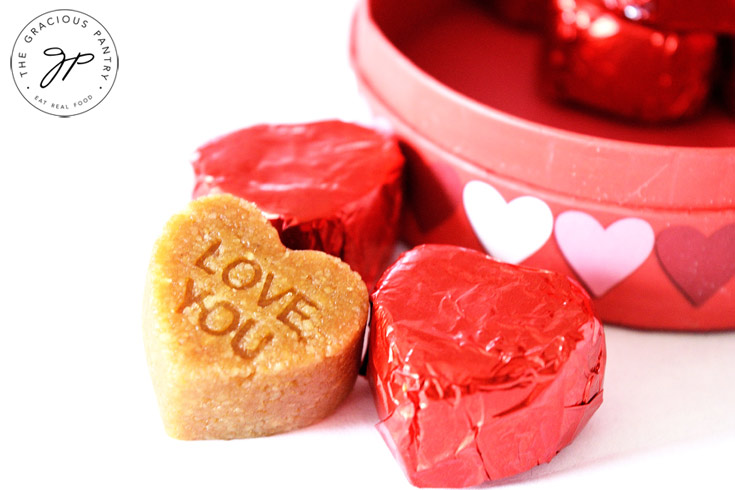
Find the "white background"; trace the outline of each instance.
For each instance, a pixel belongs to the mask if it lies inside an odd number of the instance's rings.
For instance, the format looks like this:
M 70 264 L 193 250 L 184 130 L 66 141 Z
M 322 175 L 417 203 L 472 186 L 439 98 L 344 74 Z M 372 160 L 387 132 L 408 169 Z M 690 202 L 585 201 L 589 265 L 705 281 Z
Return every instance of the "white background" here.
M 164 488 L 410 488 L 374 427 L 377 418 L 365 381 L 359 380 L 353 393 L 332 417 L 310 428 L 269 438 L 236 441 L 180 442 L 165 436 L 146 368 L 140 330 L 142 287 L 151 246 L 167 218 L 188 202 L 193 180 L 188 158 L 201 143 L 222 133 L 260 122 L 293 122 L 330 118 L 369 121 L 369 112 L 359 96 L 348 61 L 348 32 L 355 0 L 245 1 L 158 4 L 151 2 L 12 2 L 0 17 L 0 50 L 9 57 L 16 36 L 29 20 L 50 9 L 75 8 L 96 17 L 112 33 L 120 59 L 119 76 L 108 98 L 92 111 L 69 119 L 54 118 L 33 108 L 16 91 L 8 65 L 0 71 L 0 152 L 0 250 L 2 333 L 0 340 L 0 488 L 108 488 L 159 485 Z M 735 333 L 705 334 L 651 333 L 608 327 L 608 366 L 602 407 L 576 441 L 550 463 L 500 483 L 503 488 L 711 488 L 735 488 Z

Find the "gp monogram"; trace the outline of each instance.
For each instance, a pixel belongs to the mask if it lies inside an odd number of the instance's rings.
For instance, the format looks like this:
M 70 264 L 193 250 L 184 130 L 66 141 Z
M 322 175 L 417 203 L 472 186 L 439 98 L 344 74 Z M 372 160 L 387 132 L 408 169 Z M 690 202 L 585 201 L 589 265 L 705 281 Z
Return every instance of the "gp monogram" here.
M 118 58 L 115 45 L 108 31 L 96 19 L 79 11 L 64 9 L 47 12 L 33 19 L 21 32 L 15 42 L 11 58 L 11 69 L 16 86 L 25 99 L 40 111 L 57 116 L 66 117 L 84 113 L 97 106 L 109 93 L 115 81 L 118 69 Z

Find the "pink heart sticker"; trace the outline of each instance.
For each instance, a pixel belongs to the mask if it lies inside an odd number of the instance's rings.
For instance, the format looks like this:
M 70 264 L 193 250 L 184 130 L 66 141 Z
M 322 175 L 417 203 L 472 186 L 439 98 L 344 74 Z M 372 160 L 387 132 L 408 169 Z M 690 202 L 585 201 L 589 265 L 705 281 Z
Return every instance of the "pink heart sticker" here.
M 647 258 L 653 249 L 655 237 L 652 227 L 644 220 L 637 218 L 624 218 L 613 223 L 605 229 L 600 225 L 598 221 L 587 213 L 576 211 L 566 211 L 557 217 L 555 227 L 555 236 L 560 249 L 570 266 L 594 296 L 601 297 L 616 285 L 633 273 Z
M 683 226 L 668 228 L 660 233 L 656 242 L 656 251 L 660 264 L 672 281 L 695 306 L 703 304 L 735 274 L 735 223 L 723 227 L 707 237 L 694 228 Z

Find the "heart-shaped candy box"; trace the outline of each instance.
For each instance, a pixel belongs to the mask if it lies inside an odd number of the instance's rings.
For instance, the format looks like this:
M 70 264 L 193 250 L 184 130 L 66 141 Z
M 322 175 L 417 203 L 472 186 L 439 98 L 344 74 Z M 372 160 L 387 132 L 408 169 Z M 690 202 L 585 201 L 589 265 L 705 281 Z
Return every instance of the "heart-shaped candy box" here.
M 578 278 L 592 295 L 596 312 L 608 323 L 660 329 L 705 330 L 735 328 L 735 271 L 731 266 L 735 235 L 729 231 L 735 224 L 735 119 L 713 105 L 700 119 L 664 126 L 634 125 L 566 107 L 543 98 L 537 87 L 540 37 L 502 24 L 482 9 L 482 3 L 468 0 L 363 0 L 356 14 L 352 34 L 352 60 L 361 89 L 376 114 L 388 119 L 407 148 L 407 210 L 403 237 L 410 243 L 448 243 L 486 251 L 501 260 L 557 271 Z

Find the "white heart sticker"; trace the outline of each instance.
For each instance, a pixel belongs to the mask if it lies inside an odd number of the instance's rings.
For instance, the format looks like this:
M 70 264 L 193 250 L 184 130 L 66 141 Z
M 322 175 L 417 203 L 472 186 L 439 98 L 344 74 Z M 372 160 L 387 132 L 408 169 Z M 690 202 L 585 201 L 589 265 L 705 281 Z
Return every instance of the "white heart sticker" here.
M 542 247 L 550 237 L 553 227 L 553 215 L 547 204 L 542 200 L 532 196 L 521 196 L 507 203 L 498 191 L 489 184 L 479 181 L 470 181 L 465 186 L 463 192 L 463 201 L 465 212 L 477 237 L 487 252 L 496 259 L 515 264 L 521 263 Z

